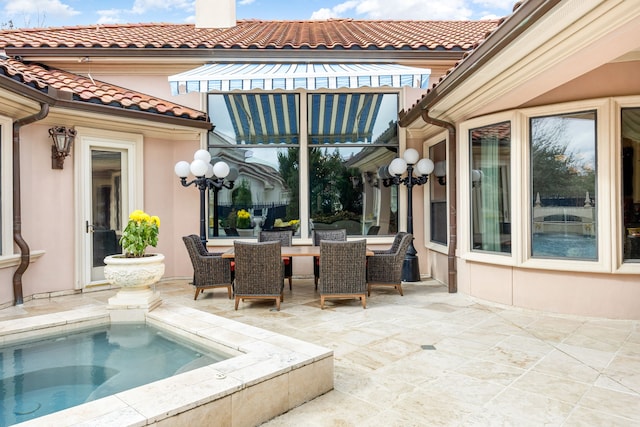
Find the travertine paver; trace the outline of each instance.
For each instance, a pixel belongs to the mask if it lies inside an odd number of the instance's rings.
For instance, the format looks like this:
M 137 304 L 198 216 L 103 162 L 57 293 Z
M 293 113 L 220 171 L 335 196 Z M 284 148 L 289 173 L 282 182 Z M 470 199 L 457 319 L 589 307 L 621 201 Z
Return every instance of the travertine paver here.
M 294 278 L 293 292 L 285 288 L 285 299 L 279 312 L 275 311 L 271 302 L 244 302 L 236 312 L 224 291 L 207 292 L 194 301 L 192 287 L 185 281 L 162 282 L 157 287 L 165 301 L 195 308 L 332 349 L 334 353 L 335 389 L 266 423 L 268 427 L 300 425 L 309 426 L 448 426 L 516 425 L 521 426 L 640 425 L 640 326 L 640 322 L 563 316 L 504 307 L 475 300 L 460 294 L 449 294 L 444 286 L 434 281 L 403 284 L 404 297 L 392 289 L 374 289 L 364 311 L 358 301 L 340 300 L 327 302 L 325 310 L 319 309 L 319 296 L 314 290 L 313 279 Z M 114 292 L 106 291 L 27 302 L 21 307 L 11 307 L 0 310 L 0 321 L 105 303 Z

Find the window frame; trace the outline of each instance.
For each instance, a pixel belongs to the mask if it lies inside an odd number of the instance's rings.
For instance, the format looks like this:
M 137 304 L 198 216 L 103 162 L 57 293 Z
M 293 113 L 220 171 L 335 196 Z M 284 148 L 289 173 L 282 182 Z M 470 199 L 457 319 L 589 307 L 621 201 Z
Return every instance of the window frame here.
M 309 206 L 310 202 L 309 187 L 309 160 L 308 155 L 310 147 L 330 147 L 330 144 L 309 144 L 309 112 L 308 97 L 313 94 L 324 93 L 346 94 L 355 93 L 369 93 L 392 94 L 397 96 L 397 102 L 396 121 L 398 121 L 397 113 L 404 103 L 406 92 L 404 88 L 380 87 L 372 88 L 357 88 L 323 89 L 314 90 L 302 89 L 291 91 L 274 90 L 270 91 L 242 91 L 248 93 L 293 93 L 299 96 L 299 141 L 295 145 L 299 150 L 299 171 L 300 175 L 299 196 L 299 205 L 300 223 L 299 236 L 294 236 L 294 244 L 311 244 L 309 225 L 310 215 Z M 398 228 L 406 227 L 406 197 L 399 191 L 398 198 Z M 353 235 L 352 238 L 365 238 L 372 243 L 388 243 L 394 238 L 390 235 L 375 236 L 359 235 Z M 202 94 L 203 104 L 215 126 L 215 117 L 208 112 L 209 95 L 223 95 L 229 93 L 240 93 L 236 91 L 216 91 Z M 402 153 L 406 147 L 406 137 L 397 124 L 398 132 L 398 153 Z M 211 239 L 208 244 L 214 246 L 228 246 L 230 239 Z M 203 143 L 205 150 L 210 148 L 208 135 L 205 135 Z M 344 146 L 371 146 L 376 144 L 344 144 Z M 288 147 L 294 145 L 288 144 L 275 144 L 271 147 Z M 339 147 L 340 143 L 334 146 Z M 207 224 L 207 234 L 209 232 Z
M 424 247 L 432 251 L 444 254 L 448 254 L 450 239 L 449 226 L 450 226 L 448 213 L 450 208 L 449 192 L 445 185 L 446 221 L 446 244 L 442 244 L 431 240 L 431 185 L 440 185 L 437 181 L 437 177 L 432 173 L 429 177 L 428 184 L 424 186 L 423 191 L 424 233 Z M 446 176 L 449 176 L 449 162 L 447 157 L 449 153 L 449 133 L 445 130 L 430 138 L 423 142 L 422 146 L 423 152 L 430 154 L 430 149 L 435 146 L 444 142 L 445 146 L 445 152 Z M 423 157 L 431 157 L 425 154 Z
M 0 116 L 0 184 L 3 196 L 1 201 L 0 222 L 0 226 L 2 231 L 0 259 L 0 266 L 4 265 L 3 261 L 15 261 L 13 241 L 13 197 L 11 196 L 13 188 L 13 173 L 12 158 L 13 152 L 12 148 L 13 126 L 13 122 L 9 117 Z
M 622 235 L 624 227 L 624 222 L 622 208 L 623 197 L 622 192 L 622 177 L 620 172 L 622 171 L 622 132 L 621 113 L 623 108 L 640 108 L 640 96 L 615 97 L 611 102 L 611 116 L 613 119 L 613 124 L 610 128 L 610 141 L 614 141 L 611 150 L 611 158 L 610 162 L 612 170 L 616 171 L 615 175 L 611 180 L 616 191 L 611 191 L 611 203 L 610 214 L 612 219 L 609 233 L 611 237 L 611 243 L 615 251 L 615 257 L 612 263 L 612 269 L 614 273 L 623 274 L 640 274 L 640 263 L 636 263 L 624 262 L 623 246 Z
M 604 178 L 611 176 L 611 156 L 606 146 L 606 141 L 612 140 L 607 133 L 610 122 L 607 115 L 610 105 L 608 100 L 587 100 L 583 101 L 541 106 L 521 110 L 523 142 L 523 161 L 520 180 L 520 194 L 521 208 L 525 222 L 519 230 L 521 234 L 522 252 L 519 264 L 523 268 L 549 269 L 584 272 L 612 272 L 611 229 L 607 229 L 606 224 L 613 224 L 611 211 L 614 207 L 611 200 L 611 196 L 615 189 L 605 187 L 605 183 L 610 180 Z M 530 118 L 568 114 L 583 111 L 594 111 L 596 115 L 595 125 L 596 147 L 596 188 L 598 201 L 596 206 L 597 242 L 597 260 L 549 259 L 531 258 L 531 221 L 532 212 L 530 204 L 534 197 L 531 193 L 530 149 Z M 607 210 L 607 203 L 612 208 Z
M 621 133 L 620 109 L 640 106 L 640 96 L 631 97 L 584 100 L 512 110 L 476 118 L 460 123 L 458 128 L 460 149 L 458 153 L 459 177 L 459 235 L 469 237 L 471 228 L 470 195 L 470 161 L 469 130 L 505 121 L 511 121 L 512 131 L 511 149 L 512 181 L 512 255 L 504 254 L 479 253 L 471 251 L 469 238 L 459 239 L 458 249 L 461 259 L 498 265 L 535 269 L 603 273 L 640 274 L 640 264 L 622 263 L 622 243 L 619 236 L 623 224 L 620 216 L 621 180 L 617 172 L 621 167 L 620 137 Z M 593 261 L 581 260 L 531 258 L 531 185 L 529 126 L 529 118 L 573 113 L 581 111 L 596 111 L 596 137 L 597 181 L 596 186 L 599 202 L 596 212 L 598 236 L 597 250 L 599 259 Z
M 458 224 L 458 235 L 467 237 L 458 239 L 458 248 L 461 258 L 465 260 L 510 266 L 516 265 L 519 256 L 520 238 L 515 231 L 522 227 L 520 206 L 517 202 L 518 198 L 517 188 L 518 161 L 521 157 L 521 144 L 514 144 L 514 141 L 522 140 L 520 135 L 521 129 L 517 126 L 520 120 L 516 111 L 510 111 L 481 117 L 469 120 L 460 124 L 458 129 L 460 149 L 457 154 L 457 162 L 459 166 L 459 198 L 459 206 L 458 211 L 460 220 Z M 511 253 L 498 253 L 473 251 L 471 247 L 472 224 L 471 201 L 471 151 L 469 135 L 470 130 L 509 121 L 511 128 L 510 166 L 511 170 L 510 182 L 512 194 L 509 203 L 512 221 L 511 226 L 512 249 Z

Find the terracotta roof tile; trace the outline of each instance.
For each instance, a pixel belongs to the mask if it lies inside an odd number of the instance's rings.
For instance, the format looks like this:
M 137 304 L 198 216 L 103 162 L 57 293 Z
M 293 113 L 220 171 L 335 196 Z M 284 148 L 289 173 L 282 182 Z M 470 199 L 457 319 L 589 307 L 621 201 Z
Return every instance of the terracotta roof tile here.
M 286 21 L 240 20 L 235 27 L 224 29 L 199 29 L 191 24 L 124 24 L 5 30 L 0 31 L 0 48 L 49 48 L 126 48 L 149 49 L 176 48 L 231 49 L 394 49 L 429 50 L 468 50 L 499 24 L 497 20 L 471 21 L 408 21 L 329 19 L 331 20 Z
M 74 100 L 102 104 L 127 109 L 138 110 L 156 114 L 166 115 L 201 121 L 207 121 L 206 113 L 179 105 L 172 102 L 96 80 L 79 75 L 33 63 L 27 64 L 17 60 L 0 56 L 0 74 L 21 82 L 38 90 L 45 92 L 48 85 L 59 90 L 72 92 Z

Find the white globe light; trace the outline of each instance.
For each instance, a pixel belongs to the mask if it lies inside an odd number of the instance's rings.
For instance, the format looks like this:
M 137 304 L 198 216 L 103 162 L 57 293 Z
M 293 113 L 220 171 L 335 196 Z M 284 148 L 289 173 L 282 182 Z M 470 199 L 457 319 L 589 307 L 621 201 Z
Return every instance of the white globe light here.
M 400 158 L 396 158 L 389 164 L 388 171 L 389 173 L 393 175 L 401 175 L 406 171 L 407 167 L 407 163 L 404 159 Z
M 213 167 L 213 172 L 217 178 L 223 178 L 227 177 L 230 171 L 229 165 L 226 163 L 222 161 L 217 161 Z
M 181 178 L 185 178 L 189 175 L 190 169 L 190 165 L 188 162 L 184 161 L 178 161 L 174 167 L 174 171 L 177 176 Z
M 416 168 L 418 175 L 429 175 L 434 169 L 434 164 L 432 160 L 427 158 L 423 159 L 422 159 L 417 163 Z
M 202 177 L 206 174 L 208 167 L 208 163 L 204 162 L 203 160 L 197 159 L 190 164 L 190 170 L 193 175 L 197 177 Z
M 207 163 L 207 172 L 205 173 L 205 177 L 207 178 L 211 178 L 214 176 L 213 165 L 210 164 L 212 163 Z
M 412 148 L 410 148 L 404 151 L 403 157 L 407 164 L 409 164 L 413 165 L 417 163 L 419 159 L 419 155 L 418 151 Z
M 474 182 L 475 183 L 480 181 L 482 177 L 482 171 L 473 169 L 471 174 L 472 182 Z
M 210 154 L 207 150 L 201 149 L 197 150 L 194 154 L 194 160 L 201 160 L 205 162 L 205 163 L 209 163 L 211 159 L 211 155 Z

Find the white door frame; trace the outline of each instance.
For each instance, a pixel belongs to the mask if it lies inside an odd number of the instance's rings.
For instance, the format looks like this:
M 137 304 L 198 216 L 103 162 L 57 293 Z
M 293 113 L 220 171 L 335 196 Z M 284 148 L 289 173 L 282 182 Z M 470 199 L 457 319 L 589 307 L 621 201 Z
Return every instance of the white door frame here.
M 123 182 L 128 182 L 127 188 L 122 188 L 123 198 L 123 205 L 121 223 L 126 224 L 130 209 L 144 209 L 143 202 L 143 136 L 138 134 L 116 132 L 84 127 L 76 127 L 77 134 L 74 145 L 74 176 L 75 208 L 76 276 L 76 289 L 108 287 L 108 283 L 104 281 L 92 281 L 91 276 L 92 264 L 91 241 L 91 234 L 86 232 L 86 222 L 92 223 L 91 212 L 92 188 L 91 165 L 91 153 L 93 149 L 121 150 L 127 152 L 127 162 L 122 172 Z

